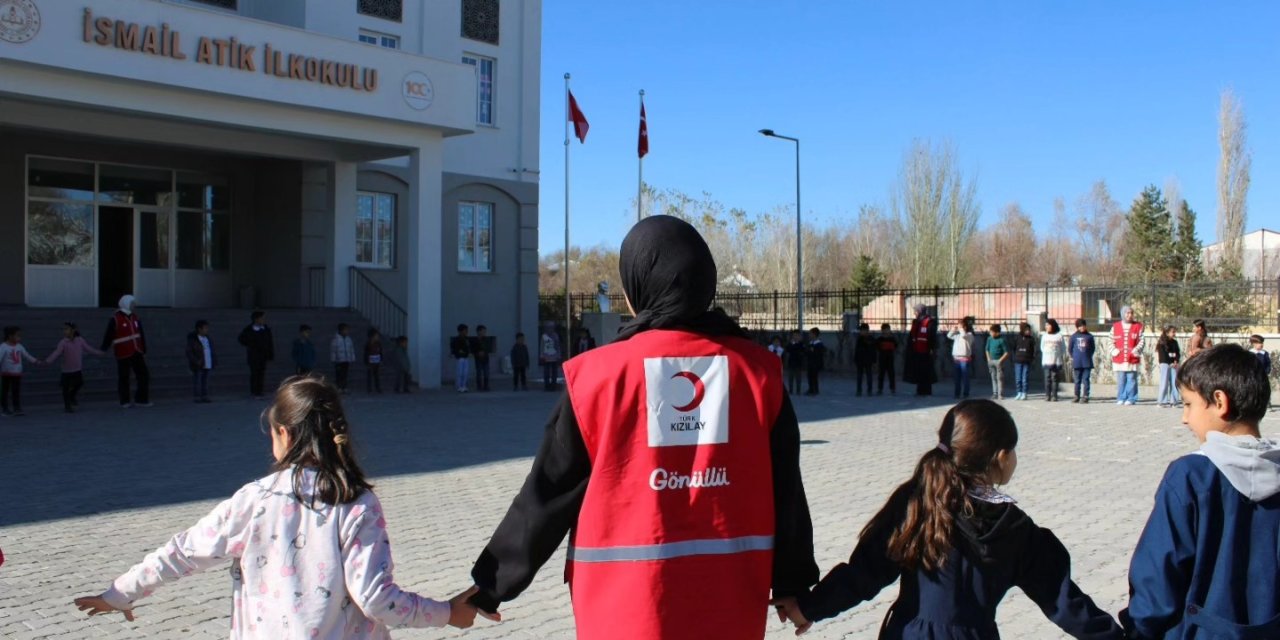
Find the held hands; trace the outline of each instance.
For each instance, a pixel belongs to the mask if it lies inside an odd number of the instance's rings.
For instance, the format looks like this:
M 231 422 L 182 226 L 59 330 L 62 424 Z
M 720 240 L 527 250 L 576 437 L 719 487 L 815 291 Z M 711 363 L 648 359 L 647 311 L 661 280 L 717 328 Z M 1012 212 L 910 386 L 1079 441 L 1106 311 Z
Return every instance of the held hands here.
M 126 621 L 134 621 L 134 617 L 132 609 L 118 609 L 110 604 L 101 596 L 87 596 L 74 599 L 74 604 L 82 611 L 86 611 L 88 616 L 91 616 L 118 611 L 122 612 Z
M 478 593 L 478 587 L 474 585 L 449 600 L 451 612 L 448 625 L 463 629 L 471 627 L 477 614 L 489 620 L 496 622 L 501 621 L 501 615 L 496 612 L 491 614 L 480 610 L 470 602 L 471 597 Z
M 770 604 L 774 606 L 780 622 L 784 623 L 788 621 L 792 622 L 796 628 L 795 635 L 799 636 L 806 632 L 812 627 L 813 623 L 805 618 L 799 607 L 795 597 L 786 597 L 771 599 Z

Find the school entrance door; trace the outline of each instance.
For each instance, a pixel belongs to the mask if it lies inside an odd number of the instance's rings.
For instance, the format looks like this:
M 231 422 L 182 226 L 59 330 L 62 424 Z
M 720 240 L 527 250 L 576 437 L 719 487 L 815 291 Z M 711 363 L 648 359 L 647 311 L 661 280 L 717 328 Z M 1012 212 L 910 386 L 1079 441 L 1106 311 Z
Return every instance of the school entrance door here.
M 169 208 L 143 207 L 100 206 L 99 213 L 98 307 L 114 308 L 120 297 L 132 293 L 147 306 L 172 306 L 174 281 L 170 266 L 173 261 L 173 227 Z

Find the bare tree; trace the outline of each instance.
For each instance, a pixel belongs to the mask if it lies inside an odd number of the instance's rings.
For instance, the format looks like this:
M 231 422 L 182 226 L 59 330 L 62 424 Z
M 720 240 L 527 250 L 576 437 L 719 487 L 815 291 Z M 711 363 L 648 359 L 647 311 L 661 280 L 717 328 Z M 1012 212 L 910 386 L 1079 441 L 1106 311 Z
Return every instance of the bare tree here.
M 934 144 L 926 140 L 915 140 L 904 156 L 898 179 L 891 192 L 891 209 L 904 234 L 904 259 L 908 261 L 911 285 L 917 287 L 958 283 L 963 270 L 961 260 L 976 228 L 978 209 L 975 198 L 976 184 L 965 177 L 959 167 L 954 147 L 950 143 Z
M 1105 180 L 1097 180 L 1088 193 L 1080 197 L 1076 204 L 1076 232 L 1075 245 L 1080 257 L 1080 274 L 1082 281 L 1097 283 L 1114 283 L 1117 279 L 1123 263 L 1122 249 L 1127 225 L 1124 213 L 1111 195 Z
M 1031 219 L 1017 202 L 1005 206 L 996 225 L 988 229 L 988 253 L 982 267 L 988 274 L 988 280 L 993 284 L 1011 286 L 1039 280 L 1034 274 L 1036 266 L 1037 239 Z
M 1238 276 L 1242 269 L 1243 248 L 1241 242 L 1244 232 L 1247 214 L 1247 195 L 1250 184 L 1251 154 L 1247 144 L 1247 125 L 1241 104 L 1232 91 L 1228 89 L 1222 92 L 1219 115 L 1219 131 L 1220 159 L 1217 178 L 1218 194 L 1217 228 L 1218 240 L 1224 244 L 1218 267 L 1221 273 Z

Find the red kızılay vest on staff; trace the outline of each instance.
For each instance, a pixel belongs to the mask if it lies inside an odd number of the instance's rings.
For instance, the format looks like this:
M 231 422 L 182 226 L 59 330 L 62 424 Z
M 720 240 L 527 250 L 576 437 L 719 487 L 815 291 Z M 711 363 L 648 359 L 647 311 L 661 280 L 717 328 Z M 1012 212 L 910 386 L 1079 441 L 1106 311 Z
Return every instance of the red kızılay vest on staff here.
M 135 314 L 126 315 L 120 311 L 116 311 L 113 316 L 115 327 L 115 337 L 112 342 L 114 354 L 117 359 L 126 359 L 137 353 L 145 353 L 145 346 L 140 330 L 140 324 Z
M 1127 333 L 1123 327 L 1123 322 L 1116 322 L 1113 326 L 1112 332 L 1113 346 L 1119 351 L 1113 358 L 1113 363 L 1120 364 L 1140 364 L 1141 358 L 1132 354 L 1132 350 L 1141 343 L 1144 326 L 1136 321 L 1131 323 Z
M 745 338 L 711 337 L 680 330 L 650 330 L 570 359 L 564 366 L 569 397 L 592 464 L 591 477 L 571 539 L 567 572 L 579 640 L 759 640 L 764 635 L 772 575 L 774 512 L 769 435 L 783 404 L 783 384 L 776 356 Z
M 925 353 L 929 351 L 930 347 L 928 335 L 928 329 L 933 320 L 931 316 L 926 315 L 913 321 L 909 337 L 912 350 L 917 353 Z

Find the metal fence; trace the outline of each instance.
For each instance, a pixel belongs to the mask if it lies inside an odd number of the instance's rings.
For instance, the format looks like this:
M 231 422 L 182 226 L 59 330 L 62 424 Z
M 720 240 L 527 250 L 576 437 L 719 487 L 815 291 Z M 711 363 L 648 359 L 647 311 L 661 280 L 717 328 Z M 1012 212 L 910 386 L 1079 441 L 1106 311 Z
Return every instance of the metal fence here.
M 895 332 L 908 328 L 915 304 L 923 304 L 945 325 L 971 316 L 980 329 L 992 324 L 1011 325 L 1053 317 L 1066 326 L 1081 317 L 1096 328 L 1119 319 L 1122 307 L 1131 305 L 1138 319 L 1152 328 L 1172 324 L 1187 332 L 1194 319 L 1205 319 L 1211 332 L 1280 332 L 1280 279 L 1194 283 L 1127 284 L 1096 286 L 1027 285 L 1018 287 L 931 288 L 870 290 L 854 289 L 804 291 L 803 299 L 805 328 L 817 327 L 823 331 L 848 331 L 847 323 L 855 320 L 871 324 L 874 330 L 887 323 Z M 719 291 L 713 304 L 737 319 L 742 326 L 757 333 L 785 332 L 798 327 L 796 292 Z M 547 294 L 540 297 L 540 320 L 565 325 L 565 295 Z M 581 321 L 581 314 L 600 311 L 597 294 L 575 293 L 570 295 L 574 327 Z M 609 295 L 612 311 L 626 313 L 626 305 L 622 294 Z

